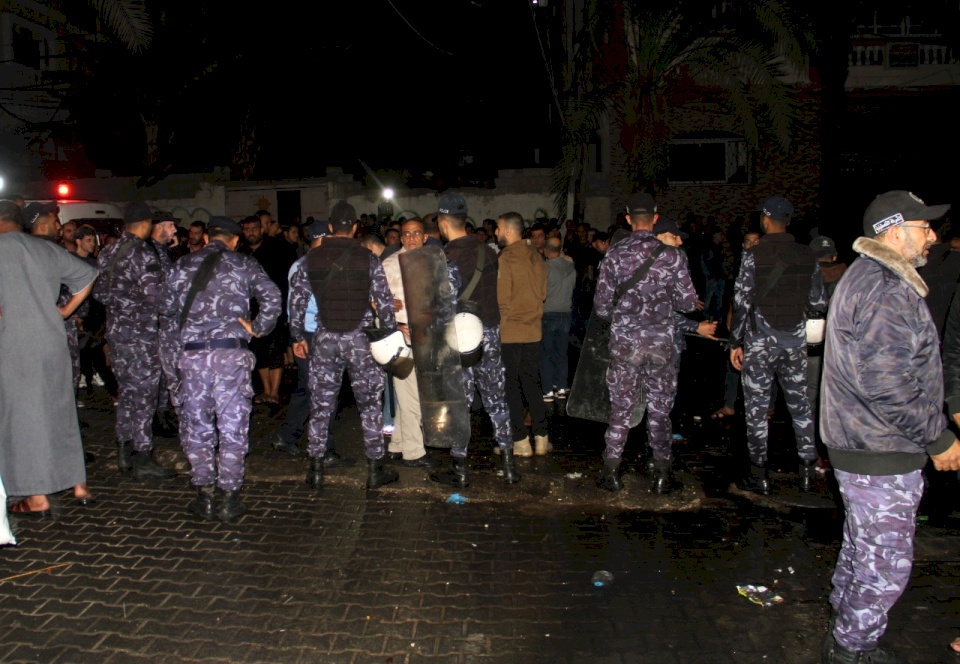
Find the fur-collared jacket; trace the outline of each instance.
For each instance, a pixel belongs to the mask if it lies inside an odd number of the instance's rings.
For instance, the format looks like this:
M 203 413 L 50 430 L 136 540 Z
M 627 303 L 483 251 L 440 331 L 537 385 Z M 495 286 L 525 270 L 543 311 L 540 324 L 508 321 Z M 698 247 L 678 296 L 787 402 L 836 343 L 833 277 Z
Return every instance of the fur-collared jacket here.
M 821 404 L 821 434 L 833 466 L 847 472 L 872 475 L 895 475 L 922 469 L 928 456 L 945 452 L 954 442 L 942 411 L 944 391 L 937 330 L 924 300 L 928 288 L 915 269 L 894 250 L 875 240 L 861 236 L 853 245 L 860 255 L 843 276 L 830 304 L 827 326 Z

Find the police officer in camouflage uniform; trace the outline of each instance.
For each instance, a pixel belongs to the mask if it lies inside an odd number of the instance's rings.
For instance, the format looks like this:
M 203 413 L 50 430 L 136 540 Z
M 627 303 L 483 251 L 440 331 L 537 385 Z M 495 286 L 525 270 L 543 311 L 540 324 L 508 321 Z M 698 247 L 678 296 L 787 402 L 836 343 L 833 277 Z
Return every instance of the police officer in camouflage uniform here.
M 218 517 L 225 523 L 230 523 L 246 511 L 239 497 L 244 477 L 244 458 L 248 449 L 248 434 L 253 392 L 251 377 L 254 365 L 254 354 L 247 349 L 248 339 L 268 334 L 276 324 L 281 308 L 281 293 L 253 257 L 235 253 L 240 233 L 240 225 L 227 217 L 212 217 L 209 224 L 209 243 L 201 250 L 182 257 L 175 266 L 164 289 L 160 306 L 162 365 L 175 401 L 179 405 L 181 444 L 191 467 L 191 482 L 197 491 L 197 498 L 188 506 L 191 512 L 209 520 L 215 519 L 214 503 L 215 487 L 223 493 Z M 259 314 L 249 321 L 251 297 L 258 302 Z M 206 275 L 206 286 L 202 279 L 196 282 L 198 273 Z
M 483 327 L 482 353 L 478 364 L 463 369 L 466 396 L 471 409 L 476 392 L 480 392 L 484 407 L 492 422 L 498 452 L 502 458 L 503 479 L 508 485 L 520 481 L 514 458 L 514 444 L 510 424 L 510 414 L 505 397 L 506 391 L 505 370 L 501 355 L 500 314 L 497 296 L 498 262 L 496 250 L 466 232 L 467 206 L 463 196 L 455 192 L 447 192 L 440 196 L 437 218 L 440 234 L 447 241 L 444 250 L 449 262 L 456 266 L 460 276 L 461 283 L 458 295 L 459 310 L 474 313 L 481 319 Z M 478 271 L 478 260 L 483 251 L 483 263 L 477 283 L 468 296 L 463 297 Z M 462 450 L 452 448 L 451 453 L 454 458 L 466 459 L 468 449 L 465 445 Z M 527 441 L 526 452 L 533 454 Z
M 937 470 L 960 470 L 960 445 L 946 425 L 943 409 L 944 387 L 937 328 L 924 299 L 928 288 L 915 269 L 926 263 L 928 251 L 937 238 L 928 221 L 944 215 L 949 205 L 928 206 L 907 191 L 892 191 L 875 198 L 864 214 L 864 235 L 852 247 L 861 255 L 847 270 L 833 296 L 827 322 L 821 407 L 821 432 L 846 507 L 843 541 L 832 580 L 834 588 L 829 598 L 833 613 L 822 653 L 823 662 L 838 664 L 902 664 L 908 660 L 898 653 L 877 646 L 887 627 L 887 614 L 902 593 L 910 578 L 917 510 L 925 484 L 921 473 L 929 457 Z M 944 339 L 947 374 L 952 385 L 949 412 L 956 413 L 957 357 L 955 339 Z
M 290 294 L 291 330 L 294 354 L 310 360 L 311 415 L 308 429 L 310 465 L 306 482 L 318 490 L 323 486 L 324 456 L 327 450 L 330 419 L 334 416 L 345 367 L 348 372 L 360 414 L 368 465 L 367 488 L 374 489 L 398 479 L 398 473 L 383 467 L 385 451 L 382 429 L 382 402 L 385 373 L 372 357 L 368 339 L 362 328 L 374 326 L 374 306 L 382 328 L 396 327 L 393 300 L 381 264 L 375 255 L 354 239 L 357 218 L 354 207 L 342 200 L 331 209 L 329 224 L 332 235 L 326 237 L 321 245 L 311 250 L 293 273 Z M 319 309 L 316 331 L 309 340 L 304 338 L 304 319 L 310 300 L 315 295 Z
M 605 439 L 604 465 L 597 483 L 601 488 L 615 492 L 622 488 L 619 467 L 629 432 L 630 418 L 641 392 L 647 403 L 647 430 L 654 461 L 655 478 L 652 490 L 664 495 L 678 487 L 672 480 L 672 426 L 670 415 L 677 389 L 677 381 L 674 313 L 695 311 L 698 300 L 691 279 L 686 255 L 679 249 L 661 244 L 652 232 L 659 216 L 653 196 L 638 192 L 629 198 L 625 216 L 633 231 L 630 235 L 611 247 L 601 263 L 594 300 L 594 316 L 610 325 L 610 362 L 606 377 L 611 403 L 611 416 Z M 615 294 L 619 285 L 628 282 L 651 257 L 646 273 L 617 299 Z
M 163 266 L 147 242 L 152 230 L 152 212 L 147 204 L 134 202 L 128 205 L 124 213 L 124 233 L 118 241 L 104 248 L 98 258 L 98 269 L 101 275 L 94 286 L 94 297 L 105 305 L 107 310 L 106 335 L 109 343 L 111 364 L 120 388 L 117 410 L 116 430 L 118 450 L 117 463 L 121 471 L 133 471 L 136 479 L 168 479 L 176 476 L 176 472 L 162 467 L 153 459 L 152 422 L 157 403 L 161 371 L 159 359 L 158 308 L 160 293 L 163 283 Z
M 807 395 L 807 354 L 805 328 L 807 311 L 825 311 L 826 298 L 818 262 L 809 246 L 798 244 L 786 230 L 794 214 L 794 206 L 785 198 L 776 194 L 761 205 L 761 225 L 765 234 L 757 245 L 744 253 L 735 288 L 730 358 L 735 369 L 741 370 L 745 404 L 750 471 L 738 484 L 741 489 L 767 495 L 771 489 L 766 461 L 769 426 L 767 415 L 773 378 L 778 378 L 793 424 L 800 463 L 801 488 L 806 491 L 812 490 L 817 457 L 811 408 Z
M 147 246 L 157 257 L 160 262 L 163 276 L 165 283 L 173 269 L 174 264 L 168 251 L 168 246 L 171 240 L 176 234 L 176 218 L 168 212 L 163 212 L 155 218 L 151 235 L 146 242 Z M 161 379 L 158 391 L 158 399 L 156 412 L 152 426 L 155 434 L 166 437 L 172 437 L 176 435 L 177 429 L 176 424 L 171 406 L 170 395 L 165 377 L 161 371 Z

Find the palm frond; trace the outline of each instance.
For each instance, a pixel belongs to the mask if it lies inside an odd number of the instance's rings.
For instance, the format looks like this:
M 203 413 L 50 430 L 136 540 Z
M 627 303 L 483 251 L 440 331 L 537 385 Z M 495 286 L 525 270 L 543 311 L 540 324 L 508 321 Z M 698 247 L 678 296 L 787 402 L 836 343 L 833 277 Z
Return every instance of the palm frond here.
M 135 52 L 139 52 L 149 47 L 153 36 L 153 30 L 151 21 L 143 0 L 90 0 L 91 6 L 103 19 L 106 24 L 128 48 Z

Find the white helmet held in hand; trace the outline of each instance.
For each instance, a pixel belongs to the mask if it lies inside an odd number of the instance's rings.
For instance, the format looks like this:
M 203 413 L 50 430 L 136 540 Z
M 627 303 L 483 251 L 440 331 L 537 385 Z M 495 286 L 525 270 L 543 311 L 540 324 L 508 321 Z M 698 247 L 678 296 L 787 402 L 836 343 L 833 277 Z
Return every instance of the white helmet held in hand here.
M 454 321 L 447 329 L 446 338 L 449 346 L 457 350 L 461 355 L 461 363 L 465 366 L 472 366 L 479 358 L 483 337 L 483 326 L 479 318 L 473 313 L 462 312 L 455 315 Z
M 370 349 L 374 360 L 387 371 L 402 378 L 407 377 L 413 368 L 413 359 L 410 347 L 406 345 L 402 331 L 377 330 L 382 334 L 371 335 Z

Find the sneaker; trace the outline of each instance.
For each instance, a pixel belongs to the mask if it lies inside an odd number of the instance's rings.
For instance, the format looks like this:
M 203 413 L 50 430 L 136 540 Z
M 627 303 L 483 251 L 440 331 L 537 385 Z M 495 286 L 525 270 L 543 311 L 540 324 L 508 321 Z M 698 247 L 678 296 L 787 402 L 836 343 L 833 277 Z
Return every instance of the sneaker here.
M 534 453 L 529 437 L 514 442 L 514 457 L 532 457 Z
M 538 456 L 543 456 L 548 454 L 554 449 L 547 435 L 537 435 L 535 438 L 535 454 Z
M 103 380 L 98 373 L 94 373 L 92 380 L 93 385 L 100 387 L 106 386 Z
M 86 407 L 86 406 L 85 402 L 79 399 L 78 398 L 76 402 L 76 406 L 78 409 L 82 409 Z
M 556 391 L 556 397 L 559 399 L 563 400 L 567 399 L 569 394 L 569 390 L 567 389 L 560 389 Z
M 392 435 L 395 430 L 395 425 L 391 424 L 385 424 L 382 429 L 382 435 Z
M 550 403 L 554 402 L 556 396 L 554 392 L 552 391 L 551 391 L 543 395 L 543 401 L 546 403 Z
M 81 376 L 79 380 L 78 387 L 78 389 L 84 389 L 87 387 L 87 383 L 86 376 Z

